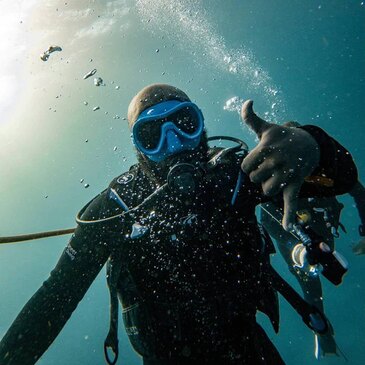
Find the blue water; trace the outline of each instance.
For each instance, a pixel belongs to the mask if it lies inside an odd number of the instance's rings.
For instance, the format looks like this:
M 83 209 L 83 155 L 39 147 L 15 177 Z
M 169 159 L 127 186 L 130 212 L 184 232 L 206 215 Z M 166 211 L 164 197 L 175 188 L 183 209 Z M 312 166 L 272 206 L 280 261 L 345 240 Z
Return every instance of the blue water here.
M 86 1 L 68 2 L 55 0 L 47 2 L 18 2 L 12 7 L 7 0 L 3 12 L 13 9 L 14 21 L 9 26 L 6 39 L 11 46 L 0 56 L 7 64 L 2 71 L 12 76 L 5 84 L 9 100 L 2 98 L 0 162 L 0 236 L 72 227 L 75 215 L 82 206 L 105 187 L 112 178 L 128 168 L 135 160 L 125 117 L 129 100 L 141 87 L 154 82 L 166 82 L 183 89 L 203 110 L 210 135 L 223 134 L 240 137 L 252 147 L 256 144 L 255 136 L 242 126 L 237 112 L 224 110 L 225 103 L 233 97 L 254 99 L 256 112 L 269 120 L 279 122 L 290 120 L 321 126 L 349 149 L 357 163 L 361 179 L 365 180 L 364 138 L 365 92 L 365 6 L 362 1 L 236 0 L 223 1 L 213 0 L 148 0 Z M 341 219 L 348 231 L 336 241 L 337 248 L 348 258 L 350 269 L 343 284 L 337 288 L 323 280 L 326 311 L 335 329 L 337 342 L 351 364 L 363 364 L 365 360 L 365 293 L 363 269 L 365 257 L 352 255 L 351 244 L 358 241 L 357 229 L 359 220 L 350 198 L 346 196 L 340 198 L 346 205 Z M 67 236 L 0 247 L 0 337 L 4 333 L 21 308 L 52 270 L 67 241 Z M 108 327 L 108 294 L 103 271 L 98 277 L 59 336 L 39 362 L 44 365 L 83 364 L 103 364 L 102 346 Z M 314 364 L 312 334 L 285 301 L 281 301 L 281 331 L 274 335 L 265 317 L 260 319 L 288 365 Z M 121 364 L 140 365 L 140 360 L 131 348 L 122 328 L 120 334 Z M 298 286 L 277 254 L 273 259 L 274 265 L 293 286 Z M 95 67 L 106 86 L 94 86 L 92 77 L 84 81 L 82 76 Z M 60 45 L 63 51 L 53 53 L 45 63 L 38 57 L 51 45 Z M 321 364 L 343 364 L 343 357 L 322 358 Z

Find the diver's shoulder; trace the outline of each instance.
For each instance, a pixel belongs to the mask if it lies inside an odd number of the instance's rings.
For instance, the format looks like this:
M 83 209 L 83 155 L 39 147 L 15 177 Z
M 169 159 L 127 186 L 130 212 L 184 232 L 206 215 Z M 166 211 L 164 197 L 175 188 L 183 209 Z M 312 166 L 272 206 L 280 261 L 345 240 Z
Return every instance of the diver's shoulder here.
M 127 190 L 133 186 L 134 184 L 135 186 L 136 181 L 141 179 L 140 169 L 139 164 L 135 164 L 130 167 L 129 170 L 124 172 L 116 177 L 111 181 L 109 185 L 109 189 L 112 188 L 120 190 Z
M 108 197 L 108 189 L 105 189 L 105 190 L 96 196 L 80 211 L 79 215 L 78 215 L 81 220 L 88 221 L 94 221 L 105 217 L 105 213 L 104 213 L 106 205 L 107 205 Z
M 151 184 L 145 173 L 144 174 L 139 164 L 136 164 L 131 166 L 129 170 L 125 172 L 113 179 L 109 185 L 108 190 L 108 197 L 109 201 L 113 201 L 112 205 L 116 205 L 123 210 L 128 210 L 132 207 L 139 204 L 145 193 L 150 191 L 150 186 Z
M 124 172 L 113 179 L 110 183 L 107 189 L 106 189 L 92 199 L 82 210 L 79 215 L 82 220 L 91 221 L 102 219 L 119 213 L 125 210 L 120 205 L 115 197 L 119 198 L 126 202 L 126 206 L 129 206 L 130 202 L 130 198 L 132 194 L 135 182 L 138 177 L 139 168 L 137 164 L 132 166 L 131 166 L 129 170 Z

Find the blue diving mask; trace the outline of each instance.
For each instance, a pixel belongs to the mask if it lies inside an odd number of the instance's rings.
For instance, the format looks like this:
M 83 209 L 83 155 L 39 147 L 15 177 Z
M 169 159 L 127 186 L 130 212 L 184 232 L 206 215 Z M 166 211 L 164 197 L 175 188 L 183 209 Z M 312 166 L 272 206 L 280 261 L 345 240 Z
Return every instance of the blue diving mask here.
M 194 149 L 199 145 L 204 128 L 204 119 L 201 111 L 193 102 L 183 102 L 175 100 L 168 101 L 159 103 L 147 109 L 141 113 L 132 128 L 132 138 L 136 148 L 154 162 L 160 162 L 172 155 L 181 152 Z

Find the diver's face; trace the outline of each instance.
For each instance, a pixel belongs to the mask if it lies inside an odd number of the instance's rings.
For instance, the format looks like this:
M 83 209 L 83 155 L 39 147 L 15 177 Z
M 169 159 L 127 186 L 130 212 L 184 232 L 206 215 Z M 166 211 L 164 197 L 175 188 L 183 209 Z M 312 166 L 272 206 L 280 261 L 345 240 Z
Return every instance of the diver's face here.
M 179 163 L 189 163 L 195 165 L 205 161 L 207 153 L 208 148 L 205 140 L 202 140 L 196 148 L 191 150 L 183 151 L 177 153 L 169 156 L 165 159 L 157 164 L 160 170 L 164 171 L 168 170 L 173 166 Z
M 141 165 L 143 170 L 149 175 L 153 175 L 159 183 L 165 183 L 169 170 L 175 165 L 179 163 L 187 163 L 197 166 L 202 163 L 207 162 L 208 158 L 208 147 L 206 131 L 204 131 L 201 137 L 201 140 L 199 144 L 195 149 L 186 151 L 182 151 L 167 157 L 163 160 L 159 162 L 155 162 L 150 160 L 146 155 L 137 150 L 137 158 Z
M 171 167 L 178 163 L 182 163 L 197 164 L 206 160 L 207 149 L 208 150 L 206 137 L 204 129 L 204 118 L 199 108 L 194 104 L 190 102 L 181 103 L 180 101 L 171 101 L 163 102 L 143 111 L 134 124 L 132 128 L 132 134 L 133 140 L 138 152 L 140 162 L 143 162 L 143 166 L 153 171 L 161 179 L 165 179 Z M 165 112 L 170 108 L 170 113 Z

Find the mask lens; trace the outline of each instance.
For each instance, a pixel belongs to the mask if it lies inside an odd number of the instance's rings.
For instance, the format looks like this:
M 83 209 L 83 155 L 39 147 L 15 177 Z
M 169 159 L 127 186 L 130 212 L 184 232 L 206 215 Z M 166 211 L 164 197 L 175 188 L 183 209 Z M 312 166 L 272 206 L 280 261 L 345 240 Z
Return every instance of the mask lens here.
M 168 120 L 165 118 L 157 120 L 149 121 L 145 123 L 141 123 L 138 127 L 136 131 L 136 136 L 138 140 L 142 145 L 145 149 L 149 149 L 151 150 L 156 149 L 158 145 L 161 137 L 161 126 Z
M 178 128 L 184 132 L 189 134 L 193 133 L 197 130 L 199 126 L 199 121 L 198 123 L 199 118 L 196 112 L 196 111 L 189 107 L 187 107 L 183 109 L 178 111 L 177 113 L 172 116 L 173 122 Z

